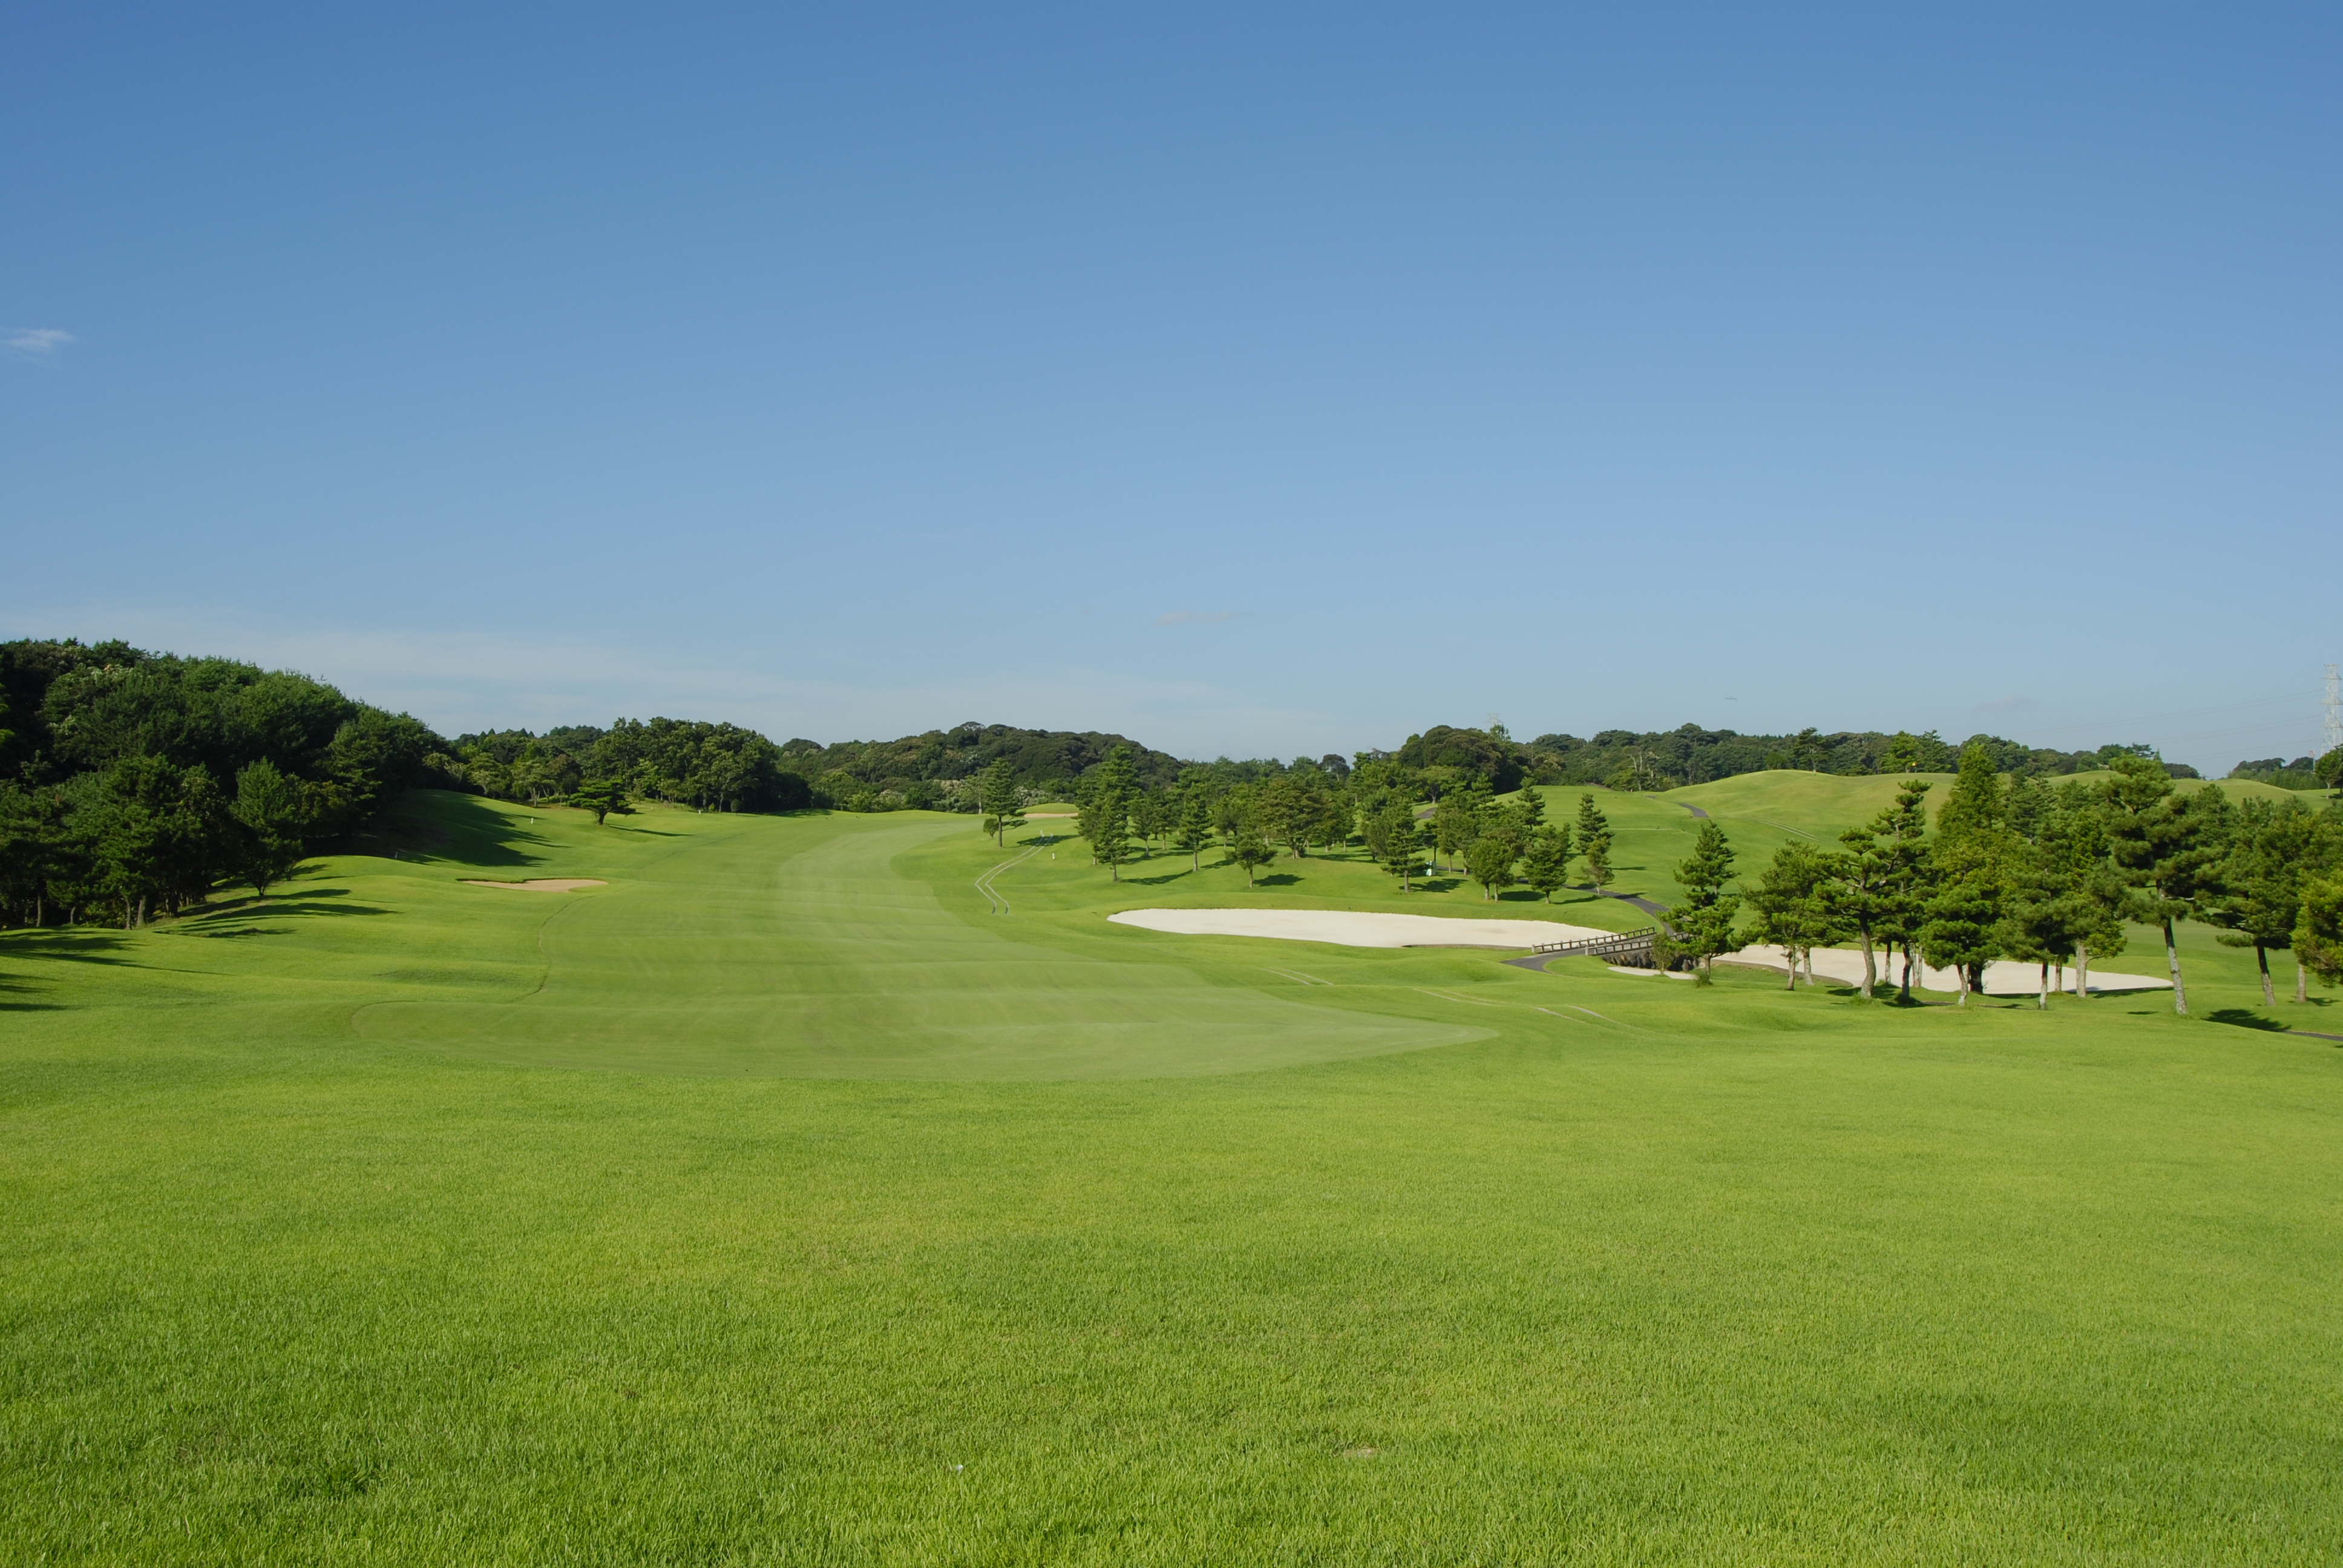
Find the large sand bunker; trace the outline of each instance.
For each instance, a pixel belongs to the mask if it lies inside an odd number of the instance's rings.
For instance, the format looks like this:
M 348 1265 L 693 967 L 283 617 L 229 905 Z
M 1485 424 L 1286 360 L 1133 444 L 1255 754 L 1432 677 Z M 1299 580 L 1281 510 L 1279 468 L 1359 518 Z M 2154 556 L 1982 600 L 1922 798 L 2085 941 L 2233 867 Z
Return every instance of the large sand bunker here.
M 1369 948 L 1472 947 L 1513 950 L 1613 934 L 1600 930 L 1543 920 L 1454 919 L 1393 913 L 1273 909 L 1127 910 L 1108 916 L 1111 921 L 1173 934 L 1225 935 L 1300 940 Z
M 470 879 L 460 879 L 468 885 L 504 890 L 545 892 L 568 892 L 585 888 L 608 885 L 602 879 L 540 879 L 518 881 L 502 881 Z
M 2036 964 L 1996 960 L 1986 966 L 1984 991 L 1992 995 L 2035 995 L 2041 990 L 2041 971 Z M 1858 950 L 1816 949 L 1811 957 L 1816 979 L 1849 985 L 1861 983 L 1863 959 Z M 2170 980 L 2101 970 L 2095 965 L 2089 973 L 2091 993 L 2171 989 Z M 1781 970 L 1789 966 L 1783 949 L 1773 946 L 1755 946 L 1718 960 Z M 1915 980 L 1920 989 L 1948 993 L 1958 990 L 1958 981 L 1952 970 L 1923 966 Z M 1900 954 L 1892 962 L 1882 953 L 1875 956 L 1876 984 L 1884 987 L 1900 980 L 1903 966 Z M 2073 992 L 2077 972 L 2070 967 L 2065 970 L 2063 990 Z M 2053 966 L 2053 985 L 2058 987 L 2058 970 Z

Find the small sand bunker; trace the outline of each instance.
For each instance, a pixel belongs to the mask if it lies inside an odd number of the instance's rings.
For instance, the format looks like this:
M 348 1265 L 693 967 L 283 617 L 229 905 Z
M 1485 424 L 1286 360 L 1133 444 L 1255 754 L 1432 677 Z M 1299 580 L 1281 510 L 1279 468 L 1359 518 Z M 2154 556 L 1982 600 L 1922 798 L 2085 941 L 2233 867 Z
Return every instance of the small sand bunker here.
M 461 879 L 468 885 L 512 890 L 541 892 L 568 892 L 585 888 L 608 885 L 605 880 L 597 879 L 541 879 L 516 881 L 504 881 L 468 879 Z
M 2041 973 L 2036 964 L 1996 960 L 1986 965 L 1984 994 L 2002 996 L 2039 994 Z M 1863 960 L 1858 950 L 1817 949 L 1812 955 L 1813 970 L 1818 980 L 1850 985 L 1860 984 Z M 2172 989 L 2169 979 L 2107 970 L 2094 964 L 2089 972 L 2092 993 Z M 1721 957 L 1719 960 L 1785 970 L 1788 961 L 1781 948 L 1759 945 Z M 1950 993 L 1958 990 L 1958 980 L 1953 971 L 1924 965 L 1914 979 L 1918 989 Z M 1892 961 L 1884 954 L 1875 955 L 1876 983 L 1884 987 L 1901 980 L 1903 960 L 1900 952 Z M 2073 992 L 2077 972 L 2070 967 L 2065 970 L 2062 987 L 2056 967 L 2053 966 L 2053 988 Z
M 1599 930 L 1544 920 L 1459 919 L 1393 913 L 1267 909 L 1126 910 L 1108 916 L 1111 921 L 1173 934 L 1239 936 L 1301 940 L 1369 948 L 1468 947 L 1521 950 L 1545 943 L 1569 941 L 1612 934 Z

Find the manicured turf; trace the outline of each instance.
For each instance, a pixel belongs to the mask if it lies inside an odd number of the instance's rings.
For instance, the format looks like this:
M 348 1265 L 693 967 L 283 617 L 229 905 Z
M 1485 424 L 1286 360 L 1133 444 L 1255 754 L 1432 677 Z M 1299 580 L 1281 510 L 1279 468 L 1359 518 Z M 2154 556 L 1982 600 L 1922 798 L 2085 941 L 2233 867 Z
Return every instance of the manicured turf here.
M 580 816 L 429 796 L 399 829 L 406 854 L 317 860 L 277 899 L 141 932 L 0 935 L 0 1541 L 18 1562 L 2328 1562 L 2343 1553 L 2343 1051 L 2268 1025 L 2343 1030 L 2343 1005 L 2260 1010 L 2249 958 L 2187 933 L 2194 1021 L 2156 998 L 1899 1010 L 1730 973 L 1713 990 L 1574 964 L 1534 974 L 1479 954 L 1174 937 L 1107 923 L 1113 908 L 1253 901 L 1640 924 L 1614 900 L 1489 905 L 1451 879 L 1404 899 L 1363 862 L 1282 859 L 1251 894 L 1238 871 L 1159 856 L 1112 885 L 1076 845 L 1046 845 L 996 879 L 1011 913 L 992 916 L 973 880 L 1005 859 L 963 819 L 644 816 L 598 830 Z M 1694 821 L 1674 800 L 1605 796 L 1633 880 L 1660 895 Z M 1810 799 L 1727 799 L 1706 798 L 1755 866 L 1767 836 L 1835 827 Z M 460 876 L 607 878 L 575 896 L 464 888 Z

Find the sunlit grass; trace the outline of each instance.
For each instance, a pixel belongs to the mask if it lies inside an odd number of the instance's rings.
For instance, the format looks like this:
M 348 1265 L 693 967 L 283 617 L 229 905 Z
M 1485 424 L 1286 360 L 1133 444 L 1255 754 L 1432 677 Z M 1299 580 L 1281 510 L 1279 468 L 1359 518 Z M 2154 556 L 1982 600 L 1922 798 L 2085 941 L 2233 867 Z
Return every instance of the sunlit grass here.
M 1576 965 L 1534 974 L 1486 955 L 1172 937 L 1105 922 L 1113 908 L 1244 900 L 1488 916 L 1469 886 L 1402 896 L 1372 865 L 1314 856 L 1249 896 L 1240 872 L 1155 857 L 1112 883 L 1072 844 L 1001 878 L 1013 912 L 991 917 L 971 882 L 1002 858 L 964 818 L 754 819 L 653 812 L 598 832 L 582 816 L 437 798 L 408 829 L 418 859 L 327 859 L 271 900 L 149 931 L 0 936 L 0 1538 L 24 1562 L 2327 1562 L 2341 1552 L 2343 1056 L 2328 1042 L 2170 1016 L 2165 997 L 1904 1010 L 1733 972 L 1710 990 Z M 2343 1032 L 2343 1006 L 2260 1010 L 2249 958 L 2188 936 L 2198 1012 Z M 568 898 L 463 888 L 471 876 L 599 876 L 609 885 Z M 1609 796 L 1604 808 L 1662 858 L 1675 804 Z M 1633 910 L 1505 901 L 1499 911 L 1628 925 Z

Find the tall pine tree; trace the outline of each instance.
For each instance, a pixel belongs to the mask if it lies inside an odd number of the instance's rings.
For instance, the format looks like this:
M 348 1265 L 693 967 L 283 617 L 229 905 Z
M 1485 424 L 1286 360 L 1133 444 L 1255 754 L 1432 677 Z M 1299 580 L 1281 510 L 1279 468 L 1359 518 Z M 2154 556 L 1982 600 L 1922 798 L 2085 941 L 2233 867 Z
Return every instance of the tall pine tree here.
M 1742 900 L 1725 891 L 1735 857 L 1724 832 L 1713 819 L 1701 821 L 1693 853 L 1676 867 L 1675 877 L 1684 895 L 1666 918 L 1673 930 L 1670 946 L 1695 960 L 1696 973 L 1702 985 L 1713 982 L 1713 958 L 1739 948 L 1732 930 Z

